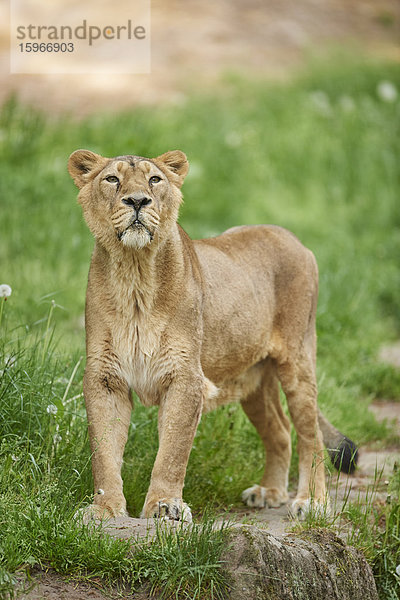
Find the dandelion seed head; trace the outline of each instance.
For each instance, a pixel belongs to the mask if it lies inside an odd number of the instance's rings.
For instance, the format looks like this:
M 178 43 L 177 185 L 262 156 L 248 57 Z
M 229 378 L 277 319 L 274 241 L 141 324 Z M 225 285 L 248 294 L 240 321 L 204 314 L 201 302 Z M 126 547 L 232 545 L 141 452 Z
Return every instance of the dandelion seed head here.
M 190 170 L 188 176 L 191 179 L 199 178 L 203 176 L 204 170 L 203 166 L 200 162 L 194 161 L 192 161 L 190 165 Z
M 355 101 L 352 97 L 347 95 L 344 95 L 340 97 L 339 102 L 341 108 L 344 112 L 348 113 L 353 111 L 356 107 Z
M 4 375 L 7 369 L 14 367 L 17 363 L 17 358 L 16 356 L 7 354 L 4 358 L 5 368 L 0 370 L 0 376 Z
M 12 288 L 9 285 L 5 284 L 1 284 L 0 287 L 0 297 L 6 298 L 10 296 L 12 292 Z
M 315 90 L 310 93 L 309 96 L 311 102 L 315 110 L 321 114 L 325 116 L 330 116 L 332 113 L 332 109 L 329 97 L 324 91 L 320 90 Z
M 14 355 L 6 355 L 6 363 L 7 367 L 14 367 L 17 363 L 17 357 Z
M 385 102 L 395 102 L 398 96 L 398 92 L 396 86 L 392 82 L 388 81 L 381 81 L 377 87 L 377 94 L 379 98 Z
M 51 404 L 47 406 L 46 410 L 48 414 L 56 415 L 58 410 L 57 406 L 53 405 L 55 404 Z
M 225 143 L 228 147 L 233 148 L 238 148 L 242 143 L 242 137 L 240 133 L 236 131 L 229 131 L 225 136 Z

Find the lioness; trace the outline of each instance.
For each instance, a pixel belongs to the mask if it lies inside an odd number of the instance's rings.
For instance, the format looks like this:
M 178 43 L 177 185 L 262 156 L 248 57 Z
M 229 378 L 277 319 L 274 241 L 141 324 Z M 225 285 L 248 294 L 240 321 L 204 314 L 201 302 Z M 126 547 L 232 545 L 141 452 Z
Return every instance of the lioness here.
M 303 517 L 312 502 L 325 503 L 323 437 L 345 469 L 352 470 L 355 447 L 318 413 L 315 366 L 316 346 L 315 322 L 318 280 L 316 260 L 292 233 L 278 227 L 265 225 L 236 227 L 215 238 L 193 241 L 176 222 L 182 197 L 180 189 L 188 170 L 188 160 L 182 151 L 172 151 L 152 159 L 131 155 L 106 158 L 87 150 L 78 150 L 69 157 L 69 172 L 80 190 L 79 199 L 85 219 L 96 240 L 89 275 L 86 305 L 87 363 L 84 378 L 84 391 L 89 427 L 95 495 L 91 509 L 97 516 L 125 514 L 126 506 L 120 474 L 132 407 L 130 391 L 134 389 L 144 406 L 159 405 L 159 447 L 142 513 L 144 517 L 162 516 L 190 521 L 191 511 L 181 498 L 188 459 L 201 414 L 223 404 L 239 400 L 265 445 L 267 460 L 261 483 L 244 490 L 242 498 L 249 507 L 275 507 L 287 502 L 288 473 L 291 454 L 290 425 L 279 401 L 279 382 L 283 389 L 298 437 L 299 486 L 291 511 Z

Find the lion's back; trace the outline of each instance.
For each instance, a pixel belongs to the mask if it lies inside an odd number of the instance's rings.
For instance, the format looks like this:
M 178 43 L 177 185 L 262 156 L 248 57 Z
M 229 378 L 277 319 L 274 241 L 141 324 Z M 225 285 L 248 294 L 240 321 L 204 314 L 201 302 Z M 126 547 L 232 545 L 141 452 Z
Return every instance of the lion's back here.
M 269 343 L 279 322 L 287 322 L 294 333 L 298 320 L 307 325 L 311 308 L 316 303 L 317 287 L 317 269 L 313 254 L 290 232 L 280 227 L 259 225 L 233 228 L 216 237 L 194 242 L 202 273 L 204 296 L 204 359 L 209 370 L 223 372 L 225 367 L 235 365 L 238 374 L 268 354 Z
M 213 266 L 218 270 L 224 268 L 228 270 L 243 269 L 250 274 L 254 272 L 256 278 L 262 277 L 269 286 L 268 278 L 287 280 L 285 285 L 292 279 L 303 274 L 312 279 L 318 278 L 315 258 L 311 251 L 303 245 L 297 237 L 287 229 L 273 225 L 246 225 L 231 228 L 216 237 L 194 241 L 196 252 L 207 274 L 212 275 Z

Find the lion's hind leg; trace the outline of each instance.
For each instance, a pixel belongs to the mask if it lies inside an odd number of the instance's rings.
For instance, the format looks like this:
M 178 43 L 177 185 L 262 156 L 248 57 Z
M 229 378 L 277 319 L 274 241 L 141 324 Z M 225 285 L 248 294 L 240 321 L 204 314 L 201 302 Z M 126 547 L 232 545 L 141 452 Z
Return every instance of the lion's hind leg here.
M 299 481 L 297 495 L 292 506 L 292 513 L 302 519 L 311 509 L 323 511 L 327 501 L 326 497 L 325 478 L 324 451 L 322 436 L 318 423 L 317 388 L 314 363 L 312 356 L 303 349 L 293 360 L 278 364 L 277 372 L 284 392 L 286 396 L 290 415 L 297 433 L 297 447 L 299 458 Z
M 277 507 L 287 502 L 288 498 L 287 487 L 291 453 L 290 423 L 282 408 L 279 395 L 279 385 L 273 362 L 267 361 L 266 366 L 260 386 L 245 399 L 241 402 L 243 409 L 261 437 L 266 451 L 266 461 L 264 474 L 259 485 L 254 485 L 242 492 L 242 499 L 249 507 Z

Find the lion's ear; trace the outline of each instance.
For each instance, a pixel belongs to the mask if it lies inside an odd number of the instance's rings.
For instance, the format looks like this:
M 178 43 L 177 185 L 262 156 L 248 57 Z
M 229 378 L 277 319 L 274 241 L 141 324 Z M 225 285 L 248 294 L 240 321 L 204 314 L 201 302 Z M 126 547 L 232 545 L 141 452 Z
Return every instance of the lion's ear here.
M 108 159 L 101 156 L 88 150 L 77 150 L 70 155 L 68 163 L 68 170 L 71 176 L 78 188 L 82 188 L 94 174 L 98 173 L 105 165 Z
M 189 164 L 186 156 L 181 150 L 176 150 L 167 152 L 154 159 L 155 162 L 162 163 L 175 178 L 179 187 L 183 184 L 183 181 L 188 172 L 189 168 Z

